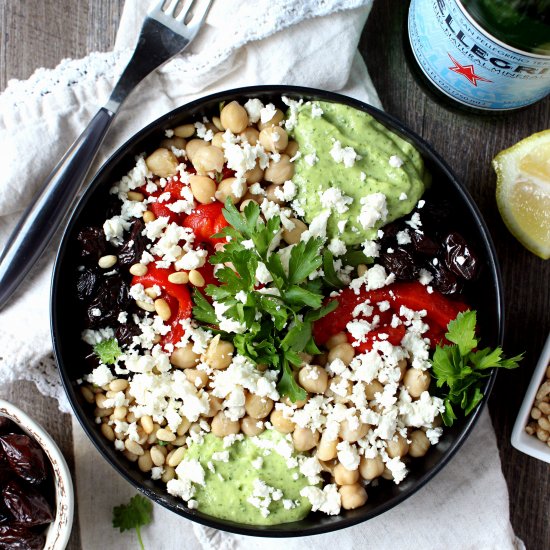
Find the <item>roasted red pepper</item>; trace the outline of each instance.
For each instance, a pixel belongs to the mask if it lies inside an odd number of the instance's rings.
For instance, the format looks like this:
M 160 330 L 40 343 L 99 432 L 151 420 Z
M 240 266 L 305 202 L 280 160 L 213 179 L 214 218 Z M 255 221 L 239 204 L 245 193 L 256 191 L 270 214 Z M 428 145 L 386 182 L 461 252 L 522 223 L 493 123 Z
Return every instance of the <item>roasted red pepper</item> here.
M 157 285 L 161 288 L 162 292 L 160 297 L 165 299 L 170 307 L 172 314 L 167 323 L 171 325 L 172 330 L 163 337 L 162 345 L 171 344 L 175 344 L 180 340 L 184 333 L 184 329 L 180 323 L 180 321 L 191 317 L 193 304 L 189 290 L 185 284 L 176 284 L 172 283 L 168 280 L 168 276 L 176 271 L 173 268 L 165 269 L 158 268 L 153 262 L 148 265 L 148 271 L 146 275 L 142 276 L 133 276 L 132 285 L 141 284 L 146 288 Z
M 197 206 L 191 214 L 187 216 L 183 222 L 183 226 L 191 228 L 195 234 L 196 242 L 201 243 L 206 243 L 212 245 L 225 242 L 225 238 L 212 238 L 212 236 L 220 232 L 225 227 L 229 225 L 222 213 L 223 205 L 219 202 L 215 202 L 208 204 L 201 204 Z
M 367 291 L 362 289 L 357 296 L 351 288 L 344 289 L 336 299 L 340 304 L 335 310 L 315 323 L 313 330 L 313 334 L 316 344 L 323 345 L 332 335 L 345 331 L 348 323 L 353 320 L 352 313 L 356 306 L 370 299 L 370 305 L 374 307 L 373 315 L 379 315 L 380 321 L 377 329 L 370 333 L 370 338 L 357 348 L 361 351 L 365 351 L 371 348 L 373 340 L 379 340 L 377 334 L 388 334 L 387 340 L 394 345 L 398 345 L 405 333 L 404 326 L 391 327 L 390 323 L 394 313 L 399 314 L 400 307 L 404 306 L 415 311 L 426 310 L 427 314 L 423 321 L 429 325 L 430 329 L 424 336 L 430 339 L 432 347 L 443 339 L 448 323 L 455 318 L 459 312 L 467 310 L 468 306 L 461 302 L 451 300 L 436 291 L 429 293 L 424 285 L 417 282 L 396 283 L 377 290 Z M 377 309 L 377 303 L 387 301 L 391 307 L 382 313 Z M 350 334 L 347 339 L 354 341 Z

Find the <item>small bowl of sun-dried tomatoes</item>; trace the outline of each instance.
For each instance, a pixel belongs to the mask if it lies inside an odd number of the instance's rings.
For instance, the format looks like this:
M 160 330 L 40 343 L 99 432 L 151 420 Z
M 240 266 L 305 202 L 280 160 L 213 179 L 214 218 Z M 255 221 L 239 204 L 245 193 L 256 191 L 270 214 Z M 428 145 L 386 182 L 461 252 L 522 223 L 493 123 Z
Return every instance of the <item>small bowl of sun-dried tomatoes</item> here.
M 74 495 L 71 477 L 67 464 L 59 448 L 49 434 L 37 423 L 20 409 L 0 398 L 0 549 L 8 548 L 14 550 L 63 550 L 66 546 L 71 532 L 74 508 Z

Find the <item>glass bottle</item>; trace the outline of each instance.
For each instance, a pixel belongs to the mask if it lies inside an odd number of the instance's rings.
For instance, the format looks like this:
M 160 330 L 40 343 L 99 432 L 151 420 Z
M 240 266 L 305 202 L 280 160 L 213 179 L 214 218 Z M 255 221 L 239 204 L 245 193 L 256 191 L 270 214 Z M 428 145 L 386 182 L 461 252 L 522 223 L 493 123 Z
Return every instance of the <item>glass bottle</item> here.
M 411 0 L 407 23 L 406 48 L 410 47 L 410 55 L 422 82 L 439 98 L 469 110 L 488 113 L 515 110 L 532 104 L 550 94 L 550 0 Z

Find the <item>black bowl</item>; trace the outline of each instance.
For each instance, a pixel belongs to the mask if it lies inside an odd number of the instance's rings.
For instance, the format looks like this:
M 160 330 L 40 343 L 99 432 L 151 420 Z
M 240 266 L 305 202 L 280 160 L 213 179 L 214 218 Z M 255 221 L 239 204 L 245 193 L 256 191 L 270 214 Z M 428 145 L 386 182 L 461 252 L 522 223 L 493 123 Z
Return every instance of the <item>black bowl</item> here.
M 84 430 L 106 460 L 128 481 L 148 497 L 185 518 L 219 529 L 247 535 L 274 537 L 307 536 L 345 528 L 377 516 L 402 502 L 423 486 L 448 463 L 466 439 L 480 416 L 496 377 L 496 371 L 487 379 L 482 403 L 465 419 L 461 419 L 445 431 L 438 445 L 429 450 L 426 456 L 411 462 L 409 475 L 399 485 L 382 481 L 378 487 L 369 489 L 369 499 L 365 506 L 336 516 L 312 513 L 302 521 L 272 526 L 253 526 L 217 519 L 187 508 L 182 501 L 168 494 L 162 483 L 153 481 L 120 453 L 103 437 L 94 421 L 90 405 L 86 403 L 78 389 L 78 381 L 87 373 L 79 336 L 84 324 L 72 316 L 79 309 L 74 289 L 74 276 L 78 263 L 77 230 L 88 224 L 102 222 L 105 218 L 105 202 L 109 188 L 134 166 L 136 155 L 153 150 L 164 136 L 164 130 L 191 120 L 197 120 L 216 111 L 220 102 L 255 98 L 280 104 L 281 94 L 293 98 L 316 99 L 342 103 L 367 112 L 385 126 L 411 143 L 419 150 L 433 179 L 432 190 L 435 197 L 448 200 L 452 206 L 448 219 L 454 220 L 467 241 L 476 248 L 483 267 L 480 277 L 470 288 L 468 300 L 477 311 L 484 345 L 496 346 L 501 344 L 503 329 L 503 302 L 500 272 L 490 235 L 478 209 L 467 191 L 432 147 L 394 118 L 365 103 L 337 94 L 314 89 L 286 86 L 259 86 L 231 90 L 215 94 L 183 106 L 163 116 L 139 132 L 115 152 L 98 173 L 76 207 L 63 237 L 57 257 L 53 276 L 51 298 L 53 343 L 61 377 L 70 402 Z

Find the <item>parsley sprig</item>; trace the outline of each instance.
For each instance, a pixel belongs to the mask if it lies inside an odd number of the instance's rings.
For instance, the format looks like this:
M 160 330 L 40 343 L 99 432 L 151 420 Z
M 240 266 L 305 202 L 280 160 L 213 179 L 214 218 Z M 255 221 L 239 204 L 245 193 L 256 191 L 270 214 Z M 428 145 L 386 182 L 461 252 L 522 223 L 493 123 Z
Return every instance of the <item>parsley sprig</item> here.
M 320 238 L 311 238 L 293 245 L 288 256 L 288 267 L 284 266 L 280 254 L 274 251 L 279 241 L 281 232 L 281 220 L 277 215 L 264 222 L 260 217 L 260 207 L 254 202 L 250 202 L 241 214 L 228 198 L 223 213 L 230 226 L 214 237 L 227 237 L 228 241 L 223 250 L 218 252 L 209 259 L 212 264 L 229 264 L 233 267 L 221 267 L 216 273 L 220 286 L 208 285 L 205 290 L 206 294 L 225 307 L 224 316 L 246 325 L 246 332 L 233 336 L 233 342 L 238 353 L 247 357 L 257 364 L 263 364 L 280 371 L 278 389 L 280 394 L 288 397 L 293 401 L 304 399 L 307 392 L 296 383 L 292 371 L 302 364 L 301 352 L 315 354 L 320 353 L 312 338 L 312 323 L 337 307 L 336 300 L 323 306 L 322 282 L 318 279 L 310 280 L 310 276 L 323 265 L 321 250 L 323 243 Z M 198 321 L 215 326 L 219 325 L 215 309 L 200 292 L 195 291 L 193 314 Z M 257 288 L 256 275 L 258 268 L 267 270 L 273 282 L 264 288 Z
M 495 368 L 513 369 L 519 367 L 518 362 L 523 358 L 523 354 L 510 358 L 505 358 L 500 347 L 494 349 L 486 348 L 475 351 L 479 342 L 476 336 L 476 311 L 466 311 L 458 314 L 456 318 L 448 324 L 446 338 L 454 345 L 436 347 L 432 360 L 432 367 L 437 387 L 442 389 L 441 395 L 444 399 L 445 410 L 442 415 L 443 422 L 447 426 L 451 426 L 457 418 L 454 407 L 459 406 L 467 416 L 476 407 L 483 397 L 481 390 L 484 383 L 483 379 L 491 375 L 490 369 Z
M 101 341 L 93 346 L 94 353 L 98 356 L 101 362 L 105 364 L 114 364 L 118 358 L 122 353 L 117 341 L 115 338 L 109 338 Z
M 144 547 L 141 535 L 140 528 L 152 522 L 152 512 L 153 506 L 151 501 L 140 495 L 135 495 L 128 503 L 113 508 L 113 515 L 112 522 L 113 528 L 119 528 L 121 533 L 127 530 L 135 529 L 141 549 L 144 550 Z

